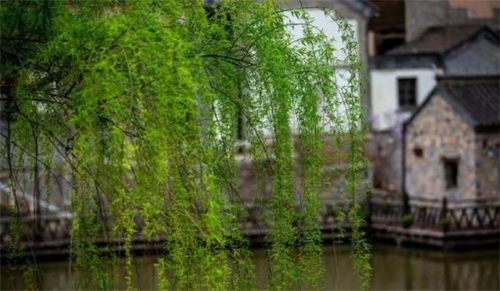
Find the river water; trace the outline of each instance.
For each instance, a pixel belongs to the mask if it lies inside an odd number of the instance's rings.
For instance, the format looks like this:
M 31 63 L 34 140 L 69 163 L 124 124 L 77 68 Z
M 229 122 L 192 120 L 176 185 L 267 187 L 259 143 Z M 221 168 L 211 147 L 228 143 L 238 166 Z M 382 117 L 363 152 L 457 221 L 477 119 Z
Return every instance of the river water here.
M 371 290 L 500 290 L 500 254 L 498 250 L 490 250 L 459 252 L 448 252 L 408 248 L 386 245 L 374 245 L 373 250 L 373 266 L 374 270 Z M 324 282 L 326 290 L 359 290 L 359 281 L 353 273 L 348 246 L 325 246 L 323 259 L 325 266 L 325 275 Z M 43 290 L 65 290 L 76 289 L 70 278 L 69 270 L 67 261 L 39 263 L 41 286 Z M 135 258 L 135 283 L 139 290 L 154 290 L 156 286 L 156 276 L 153 266 L 157 258 L 153 256 L 141 256 Z M 0 290 L 21 290 L 26 288 L 23 282 L 22 273 L 9 270 L 8 266 L 2 265 L 1 271 Z M 267 281 L 267 268 L 266 251 L 262 249 L 254 249 L 254 259 L 256 276 L 259 289 L 265 289 Z

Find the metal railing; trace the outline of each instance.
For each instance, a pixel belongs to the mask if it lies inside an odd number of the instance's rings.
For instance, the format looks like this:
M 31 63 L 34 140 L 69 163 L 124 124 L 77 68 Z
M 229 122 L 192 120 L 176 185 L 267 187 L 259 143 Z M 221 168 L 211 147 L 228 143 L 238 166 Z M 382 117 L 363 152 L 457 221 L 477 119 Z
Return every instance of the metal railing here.
M 21 216 L 13 217 L 0 217 L 0 249 L 4 249 L 10 245 L 16 240 L 15 236 L 21 234 L 22 236 L 18 242 L 25 246 L 29 247 L 42 248 L 46 246 L 52 247 L 56 245 L 65 246 L 69 246 L 71 237 L 72 214 L 66 212 L 44 215 L 37 217 L 31 216 L 29 212 Z M 271 221 L 270 214 L 262 205 L 258 205 L 251 203 L 243 203 L 242 206 L 248 214 L 239 223 L 242 233 L 248 236 L 251 240 L 255 239 L 257 241 L 263 240 L 270 230 Z M 336 210 L 340 207 L 345 209 L 349 206 L 341 203 L 334 205 L 331 202 L 327 203 L 323 202 L 321 214 L 320 229 L 329 235 L 341 228 L 345 230 L 350 230 L 350 220 L 346 217 L 342 221 L 338 221 L 338 216 Z M 112 216 L 103 215 L 95 219 L 103 229 L 94 241 L 101 243 L 112 243 L 121 241 L 121 237 L 113 237 L 106 231 L 113 222 Z M 135 227 L 136 233 L 133 237 L 133 241 L 146 241 L 142 235 L 143 223 L 138 215 L 135 218 L 136 223 Z M 302 211 L 301 205 L 297 205 L 296 210 L 298 214 Z

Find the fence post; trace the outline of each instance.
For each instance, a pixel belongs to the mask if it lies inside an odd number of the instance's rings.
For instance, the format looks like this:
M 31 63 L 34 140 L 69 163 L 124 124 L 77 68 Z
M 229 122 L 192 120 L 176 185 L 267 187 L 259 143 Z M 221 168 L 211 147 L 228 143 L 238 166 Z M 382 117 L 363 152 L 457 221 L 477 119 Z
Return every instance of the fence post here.
M 443 232 L 447 232 L 449 223 L 447 219 L 447 214 L 448 210 L 447 199 L 446 197 L 443 197 L 442 201 L 442 205 L 441 210 L 439 222 L 441 223 Z

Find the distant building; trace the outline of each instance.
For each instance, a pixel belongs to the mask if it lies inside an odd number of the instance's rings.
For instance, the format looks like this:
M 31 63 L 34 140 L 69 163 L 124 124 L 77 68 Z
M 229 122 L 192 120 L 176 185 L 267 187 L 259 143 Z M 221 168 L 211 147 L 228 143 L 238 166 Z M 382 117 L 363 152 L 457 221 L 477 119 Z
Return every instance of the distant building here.
M 368 46 L 369 56 L 382 55 L 389 50 L 405 43 L 406 37 L 406 25 L 405 0 L 370 0 L 377 10 L 379 16 L 370 18 L 368 26 Z
M 464 245 L 470 245 L 473 237 L 480 244 L 490 241 L 498 245 L 498 232 L 500 188 L 500 40 L 500 0 L 371 0 L 381 17 L 371 19 L 368 26 L 370 119 L 371 130 L 368 134 L 368 154 L 371 162 L 372 186 L 372 226 L 380 222 L 379 234 L 385 238 L 393 237 L 399 243 L 406 241 L 434 243 L 441 240 L 442 245 L 453 245 L 459 241 L 459 233 L 467 234 Z M 430 225 L 437 231 L 434 237 L 427 231 L 419 233 L 418 229 Z M 390 216 L 403 221 L 403 227 L 394 229 L 401 221 L 390 223 Z M 457 231 L 452 237 L 449 231 Z M 412 229 L 406 233 L 405 227 Z M 483 231 L 491 226 L 491 231 Z
M 443 27 L 431 27 L 422 36 L 411 42 L 390 50 L 386 55 L 373 57 L 370 62 L 370 85 L 371 103 L 370 122 L 372 131 L 369 136 L 370 144 L 369 156 L 372 162 L 373 184 L 374 188 L 381 189 L 392 195 L 397 195 L 402 189 L 403 172 L 402 137 L 401 126 L 426 99 L 436 86 L 438 78 L 448 76 L 483 76 L 500 75 L 500 47 L 499 34 L 495 31 L 486 26 L 468 25 L 458 25 Z
M 474 25 L 478 25 L 487 26 L 494 30 L 498 30 L 500 21 L 500 1 L 496 0 L 370 0 L 380 16 L 371 18 L 368 26 L 369 34 L 368 39 L 370 56 L 386 54 L 389 50 L 406 42 L 411 42 L 418 38 L 428 29 L 435 26 Z
M 500 95 L 499 76 L 492 77 L 450 77 L 440 78 L 436 87 L 405 125 L 405 181 L 407 194 L 411 197 L 440 198 L 446 197 L 451 201 L 458 199 L 468 199 L 500 197 Z
M 459 26 L 430 27 L 424 34 L 415 40 L 390 51 L 385 55 L 372 58 L 370 66 L 371 88 L 371 105 L 372 127 L 376 131 L 392 129 L 396 125 L 410 116 L 412 111 L 419 106 L 436 85 L 436 77 L 441 76 L 459 75 L 463 76 L 500 75 L 500 45 L 498 33 L 485 26 L 469 25 L 457 25 Z
M 487 26 L 494 30 L 498 30 L 500 21 L 500 1 L 496 0 L 428 0 L 424 1 L 420 0 L 405 0 L 406 32 L 406 41 L 411 42 L 418 38 L 427 30 L 432 27 L 439 26 L 470 25 L 478 25 Z

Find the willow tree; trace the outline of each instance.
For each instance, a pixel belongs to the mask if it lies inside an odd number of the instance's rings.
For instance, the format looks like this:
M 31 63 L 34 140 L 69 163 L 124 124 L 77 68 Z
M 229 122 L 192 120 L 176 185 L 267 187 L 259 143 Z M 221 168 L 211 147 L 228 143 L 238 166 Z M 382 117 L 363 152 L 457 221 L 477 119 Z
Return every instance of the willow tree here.
M 356 196 L 363 163 L 362 148 L 363 125 L 360 104 L 360 67 L 354 34 L 347 22 L 332 11 L 323 11 L 340 27 L 343 58 L 339 59 L 334 42 L 316 27 L 305 9 L 283 9 L 272 1 L 219 1 L 210 6 L 195 0 L 149 1 L 2 1 L 0 8 L 2 23 L 2 100 L 7 124 L 2 151 L 10 173 L 12 193 L 16 191 L 16 168 L 36 169 L 35 177 L 51 176 L 55 168 L 66 173 L 72 189 L 66 196 L 71 198 L 71 259 L 78 270 L 82 288 L 111 289 L 117 287 L 113 250 L 119 247 L 125 250 L 127 288 L 132 289 L 132 251 L 134 239 L 139 236 L 146 240 L 164 239 L 165 255 L 157 262 L 160 289 L 193 289 L 222 290 L 255 289 L 248 239 L 238 223 L 248 215 L 240 204 L 235 144 L 240 120 L 244 120 L 249 150 L 243 154 L 272 179 L 272 194 L 263 213 L 267 214 L 270 270 L 269 289 L 284 290 L 299 288 L 321 289 L 321 194 L 326 160 L 323 156 L 326 139 L 338 140 L 338 147 L 347 148 L 344 159 L 350 166 L 343 177 L 351 207 L 343 213 L 351 219 L 354 268 L 367 288 L 370 275 L 368 247 L 360 230 L 362 221 Z M 301 189 L 294 189 L 295 151 L 301 151 Z M 338 64 L 349 64 L 341 86 L 336 76 Z M 302 37 L 292 38 L 290 27 L 301 29 Z M 109 249 L 95 245 L 105 237 Z M 292 131 L 291 119 L 297 119 L 296 131 Z

